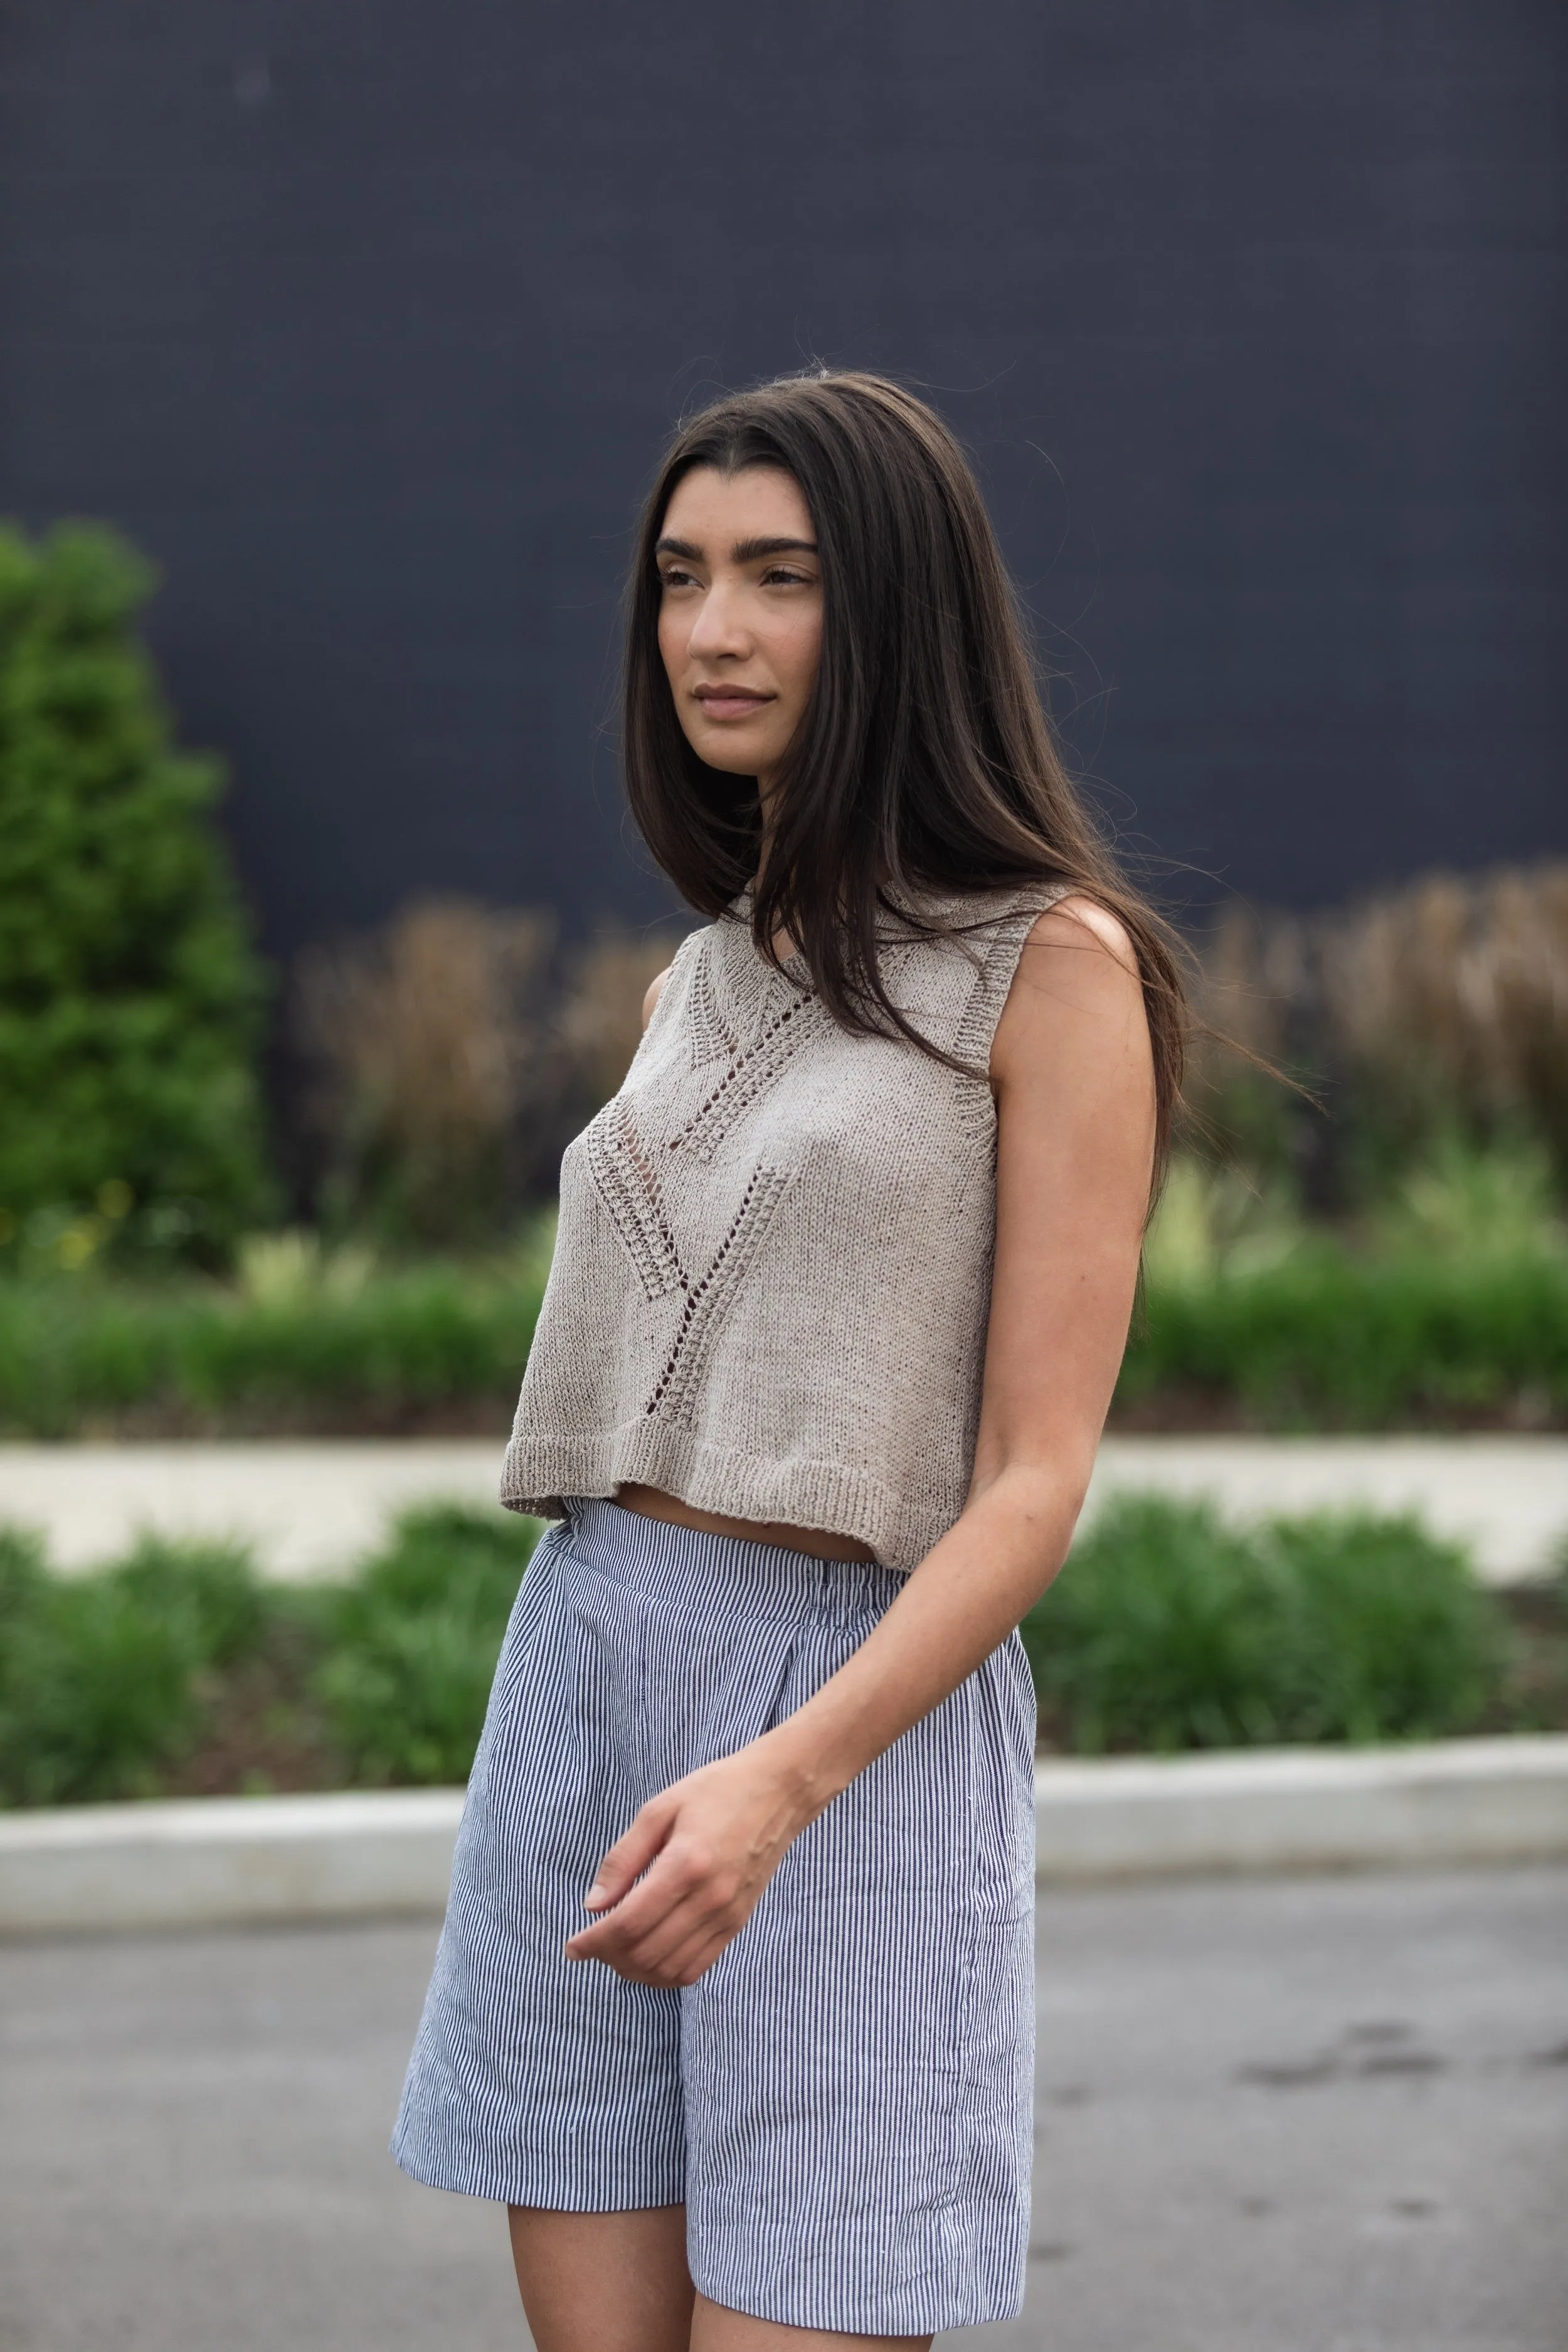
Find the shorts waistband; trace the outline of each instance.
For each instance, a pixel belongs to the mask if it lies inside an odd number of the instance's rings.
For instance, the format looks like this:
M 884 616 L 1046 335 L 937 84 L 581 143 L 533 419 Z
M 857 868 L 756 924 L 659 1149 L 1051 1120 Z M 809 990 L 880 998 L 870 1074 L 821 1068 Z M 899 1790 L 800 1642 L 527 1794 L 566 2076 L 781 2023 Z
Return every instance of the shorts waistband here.
M 644 1596 L 689 1601 L 695 1590 L 711 1591 L 716 1601 L 766 1616 L 823 1615 L 850 1617 L 880 1615 L 903 1587 L 905 1577 L 879 1564 L 826 1559 L 790 1548 L 674 1525 L 596 1496 L 565 1499 L 566 1521 L 560 1538 L 584 1564 L 637 1589 Z

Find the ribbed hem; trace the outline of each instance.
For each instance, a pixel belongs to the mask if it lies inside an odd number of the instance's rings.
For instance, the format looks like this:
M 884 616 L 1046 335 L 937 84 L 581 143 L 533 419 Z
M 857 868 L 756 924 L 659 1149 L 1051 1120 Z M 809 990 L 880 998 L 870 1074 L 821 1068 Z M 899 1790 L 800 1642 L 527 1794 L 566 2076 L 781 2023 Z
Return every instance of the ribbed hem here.
M 516 1435 L 508 1447 L 500 1497 L 510 1509 L 548 1517 L 563 1517 L 565 1497 L 612 1498 L 622 1484 L 641 1483 L 674 1494 L 692 1507 L 731 1517 L 777 1523 L 837 1534 L 865 1543 L 883 1566 L 908 1574 L 950 1524 L 918 1523 L 895 1494 L 869 1473 L 820 1461 L 765 1459 L 703 1444 L 687 1430 L 643 1418 L 633 1423 L 586 1437 Z

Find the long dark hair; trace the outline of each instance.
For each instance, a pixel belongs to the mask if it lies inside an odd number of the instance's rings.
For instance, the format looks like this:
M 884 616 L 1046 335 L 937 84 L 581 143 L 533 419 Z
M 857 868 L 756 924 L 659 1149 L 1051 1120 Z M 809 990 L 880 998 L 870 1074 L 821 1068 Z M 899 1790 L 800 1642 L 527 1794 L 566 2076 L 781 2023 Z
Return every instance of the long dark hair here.
M 1163 1171 L 1182 1078 L 1188 1024 L 1177 942 L 1121 876 L 1065 770 L 1040 695 L 1020 611 L 975 479 L 953 436 L 929 406 L 885 378 L 845 372 L 786 378 L 720 401 L 683 425 L 667 452 L 644 510 L 629 587 L 623 692 L 623 747 L 629 805 L 657 862 L 695 908 L 717 917 L 748 888 L 758 951 L 774 962 L 776 931 L 795 939 L 828 1013 L 852 1033 L 900 1032 L 933 1052 L 889 998 L 878 959 L 889 919 L 939 935 L 953 928 L 920 907 L 935 895 L 1065 881 L 1119 917 L 1137 953 L 1153 1049 L 1157 1105 L 1156 1185 Z M 698 465 L 731 474 L 754 465 L 781 467 L 797 482 L 813 518 L 822 562 L 823 642 L 813 695 L 772 794 L 765 862 L 756 781 L 714 770 L 695 754 L 679 725 L 658 645 L 660 585 L 654 550 L 676 484 Z

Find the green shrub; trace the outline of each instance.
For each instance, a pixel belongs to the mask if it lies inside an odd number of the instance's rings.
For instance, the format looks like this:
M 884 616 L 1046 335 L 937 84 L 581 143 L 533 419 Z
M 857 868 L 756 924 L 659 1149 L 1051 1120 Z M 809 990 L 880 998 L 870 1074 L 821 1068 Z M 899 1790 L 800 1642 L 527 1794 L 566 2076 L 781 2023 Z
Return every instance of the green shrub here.
M 258 1666 L 268 1709 L 258 1727 L 264 1737 L 346 1783 L 460 1782 L 471 1760 L 505 1625 L 538 1531 L 534 1521 L 437 1505 L 407 1513 L 383 1548 L 342 1585 L 300 1590 L 260 1583 L 244 1554 L 228 1546 L 144 1539 L 113 1567 L 70 1578 L 49 1574 L 36 1538 L 0 1528 L 0 1805 L 40 1805 L 155 1794 L 184 1769 L 201 1744 L 227 1737 L 237 1692 L 252 1696 Z
M 1132 1744 L 1159 1749 L 1262 1743 L 1282 1736 L 1275 1717 L 1270 1648 L 1278 1628 L 1278 1612 L 1250 1543 L 1225 1528 L 1210 1507 L 1173 1509 L 1158 1497 L 1118 1499 L 1078 1546 L 1058 1582 L 1026 1622 L 1025 1634 L 1044 1709 L 1066 1708 L 1073 1746 L 1089 1752 Z
M 453 1782 L 466 1778 L 477 1741 L 504 1630 L 539 1529 L 531 1520 L 433 1505 L 403 1516 L 388 1546 L 327 1601 L 329 1652 L 316 1684 L 329 1720 L 356 1779 L 372 1782 Z
M 163 1770 L 193 1747 L 205 1721 L 204 1675 L 234 1660 L 257 1638 L 261 1618 L 260 1596 L 243 1557 L 227 1547 L 144 1541 L 116 1569 L 96 1575 L 60 1579 L 47 1574 L 37 1542 L 12 1530 L 0 1530 L 0 1804 L 76 1802 L 153 1792 Z
M 527 1260 L 470 1268 L 437 1264 L 367 1277 L 358 1289 L 309 1289 L 253 1297 L 192 1281 L 136 1285 L 109 1279 L 0 1282 L 0 1432 L 53 1438 L 132 1416 L 180 1428 L 209 1430 L 395 1426 L 409 1413 L 453 1402 L 489 1402 L 502 1419 L 517 1395 L 543 1283 L 537 1265 Z
M 1524 1138 L 1479 1150 L 1455 1136 L 1442 1137 L 1419 1164 L 1407 1170 L 1377 1211 L 1373 1223 L 1385 1251 L 1419 1259 L 1561 1260 L 1568 1251 L 1568 1236 L 1550 1154 L 1542 1142 Z
M 1496 1688 L 1502 1649 L 1497 1607 L 1477 1581 L 1462 1547 L 1436 1540 L 1413 1517 L 1384 1517 L 1355 1513 L 1279 1520 L 1262 1531 L 1258 1550 L 1274 1573 L 1286 1608 L 1279 1636 L 1289 1668 L 1289 1736 L 1300 1739 L 1373 1742 L 1381 1738 L 1438 1736 L 1473 1722 Z
M 1461 1549 L 1431 1538 L 1415 1519 L 1352 1515 L 1280 1520 L 1250 1532 L 1226 1526 L 1211 1505 L 1133 1495 L 1114 1497 L 1079 1542 L 1059 1579 L 1023 1626 L 1047 1725 L 1063 1744 L 1088 1754 L 1113 1748 L 1165 1750 L 1278 1743 L 1438 1736 L 1471 1726 L 1497 1688 L 1500 1650 L 1496 1604 L 1474 1581 Z
M 1525 1409 L 1532 1419 L 1552 1419 L 1568 1411 L 1568 1255 L 1528 1249 L 1453 1256 L 1414 1252 L 1363 1256 L 1334 1239 L 1313 1237 L 1274 1262 L 1229 1264 L 1186 1280 L 1150 1281 L 1145 1312 L 1130 1342 L 1118 1389 L 1119 1402 L 1131 1404 L 1162 1391 L 1196 1392 L 1237 1407 L 1257 1423 L 1279 1427 L 1382 1427 Z
M 34 546 L 15 530 L 0 529 L 0 1233 L 31 1262 L 76 1269 L 112 1241 L 216 1258 L 267 1204 L 254 1055 L 262 988 L 210 811 L 221 782 L 216 762 L 172 749 L 169 720 L 133 624 L 153 584 L 146 565 L 108 530 L 69 525 Z
M 289 1787 L 461 1782 L 469 1768 L 508 1617 L 539 1531 L 533 1521 L 435 1505 L 411 1512 L 343 1584 L 294 1589 L 258 1581 L 243 1555 L 223 1546 L 144 1540 L 122 1561 L 89 1576 L 51 1576 L 36 1538 L 0 1528 L 0 1805 L 37 1805 L 182 1791 Z M 1209 1507 L 1128 1496 L 1107 1507 L 1025 1629 L 1049 1740 L 1085 1752 L 1435 1736 L 1468 1729 L 1555 1728 L 1568 1722 L 1568 1621 L 1561 1589 L 1534 1589 L 1502 1640 L 1500 1604 L 1473 1583 L 1462 1554 L 1406 1520 L 1349 1517 L 1283 1520 L 1248 1533 L 1226 1525 Z
M 484 1409 L 500 1427 L 516 1397 L 542 1290 L 542 1246 L 486 1259 L 374 1269 L 363 1252 L 311 1253 L 298 1237 L 279 1236 L 244 1289 L 188 1277 L 137 1282 L 107 1276 L 0 1280 L 0 1434 L 62 1437 L 87 1429 L 331 1433 L 403 1429 L 423 1413 Z M 1203 1207 L 1184 1200 L 1163 1232 L 1118 1386 L 1121 1408 L 1230 1415 L 1258 1427 L 1373 1429 L 1504 1418 L 1547 1424 L 1568 1416 L 1568 1252 L 1505 1244 L 1463 1252 L 1401 1246 L 1369 1255 L 1332 1239 L 1260 1221 L 1215 1246 Z

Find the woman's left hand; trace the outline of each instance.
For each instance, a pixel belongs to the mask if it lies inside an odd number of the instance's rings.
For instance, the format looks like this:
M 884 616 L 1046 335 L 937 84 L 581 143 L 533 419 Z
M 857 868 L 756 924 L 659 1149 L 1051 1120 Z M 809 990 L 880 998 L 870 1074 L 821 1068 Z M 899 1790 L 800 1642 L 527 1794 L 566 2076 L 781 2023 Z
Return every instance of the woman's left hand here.
M 765 1738 L 736 1754 L 700 1769 L 651 1799 L 603 1860 L 584 1907 L 601 1916 L 567 1941 L 568 1958 L 600 1960 L 630 1981 L 667 1988 L 689 1986 L 709 1968 L 744 1925 L 784 1852 L 812 1815 L 794 1774 Z

